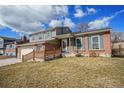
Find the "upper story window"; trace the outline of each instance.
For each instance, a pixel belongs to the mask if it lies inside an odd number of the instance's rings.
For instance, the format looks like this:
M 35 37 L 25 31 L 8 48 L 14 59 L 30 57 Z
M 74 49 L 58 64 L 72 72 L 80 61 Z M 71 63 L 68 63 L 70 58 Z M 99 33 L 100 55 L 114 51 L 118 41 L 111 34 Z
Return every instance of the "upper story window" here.
M 96 36 L 92 36 L 92 49 L 100 49 L 100 39 L 98 35 Z
M 51 32 L 49 31 L 47 32 L 46 33 L 46 39 L 51 38 Z
M 51 33 L 51 37 L 57 36 L 56 35 L 56 31 L 52 31 Z
M 33 34 L 32 36 L 32 40 L 35 40 L 35 36 Z
M 3 44 L 3 41 L 0 41 L 0 44 Z
M 39 36 L 39 40 L 43 40 L 43 33 L 40 33 Z
M 16 45 L 10 44 L 11 45 L 7 45 L 6 48 L 16 48 Z

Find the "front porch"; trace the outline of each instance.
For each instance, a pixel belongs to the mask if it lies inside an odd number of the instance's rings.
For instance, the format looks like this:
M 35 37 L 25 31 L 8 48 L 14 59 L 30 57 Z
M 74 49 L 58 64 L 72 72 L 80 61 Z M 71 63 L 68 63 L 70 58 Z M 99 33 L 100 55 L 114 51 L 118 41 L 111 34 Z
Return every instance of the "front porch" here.
M 61 52 L 63 57 L 70 57 L 78 55 L 76 54 L 81 54 L 86 51 L 85 48 L 84 43 L 83 45 L 84 39 L 83 37 L 76 37 L 72 34 L 67 34 L 65 35 L 60 35 L 55 37 L 60 40 L 61 46 Z
M 87 34 L 83 35 L 79 36 L 81 35 L 67 34 L 65 35 L 60 35 L 56 37 L 56 38 L 60 40 L 61 44 L 61 49 L 63 58 L 64 57 L 79 56 L 92 57 L 96 57 L 100 56 L 105 57 L 111 57 L 111 52 L 107 50 L 111 50 L 104 47 L 106 47 L 106 41 L 105 43 L 106 39 L 105 38 L 106 36 L 100 34 L 100 35 L 93 34 L 92 36 Z M 94 38 L 96 39 L 93 39 Z

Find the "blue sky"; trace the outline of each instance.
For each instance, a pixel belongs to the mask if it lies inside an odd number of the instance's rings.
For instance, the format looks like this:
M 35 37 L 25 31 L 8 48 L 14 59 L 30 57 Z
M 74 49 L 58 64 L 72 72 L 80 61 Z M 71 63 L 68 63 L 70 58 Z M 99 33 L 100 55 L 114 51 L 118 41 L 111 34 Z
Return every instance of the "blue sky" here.
M 97 29 L 104 28 L 108 27 L 113 29 L 113 31 L 117 31 L 124 32 L 124 6 L 116 5 L 117 6 L 97 5 L 90 5 L 74 6 L 68 5 L 70 6 L 0 6 L 0 36 L 5 36 L 18 38 L 22 35 L 25 34 L 30 33 L 41 30 L 45 30 L 45 29 L 54 27 L 59 26 L 61 26 L 61 23 L 62 21 L 60 16 L 64 16 L 65 17 L 64 24 L 65 26 L 69 26 L 72 30 L 73 31 L 78 31 L 75 29 L 77 24 L 84 22 L 87 22 L 89 26 L 89 29 Z

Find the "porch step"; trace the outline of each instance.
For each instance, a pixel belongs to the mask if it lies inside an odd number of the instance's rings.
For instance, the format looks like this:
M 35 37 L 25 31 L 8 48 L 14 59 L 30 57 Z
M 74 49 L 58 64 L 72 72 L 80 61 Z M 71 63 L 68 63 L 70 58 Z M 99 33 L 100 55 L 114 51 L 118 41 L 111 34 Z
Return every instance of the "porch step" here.
M 35 61 L 38 61 L 43 62 L 45 60 L 42 58 L 35 58 Z
M 71 53 L 63 53 L 62 56 L 65 57 L 73 57 L 77 54 Z
M 26 62 L 29 62 L 34 61 L 43 62 L 45 60 L 41 58 L 35 58 L 35 60 L 31 59 Z

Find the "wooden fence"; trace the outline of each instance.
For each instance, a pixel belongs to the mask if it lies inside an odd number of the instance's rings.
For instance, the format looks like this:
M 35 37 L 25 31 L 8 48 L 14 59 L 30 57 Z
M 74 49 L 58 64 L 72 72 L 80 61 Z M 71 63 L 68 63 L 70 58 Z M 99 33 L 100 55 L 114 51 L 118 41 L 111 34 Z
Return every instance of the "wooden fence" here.
M 57 50 L 45 51 L 45 55 L 44 56 L 45 58 L 43 59 L 48 60 L 56 58 L 61 57 L 61 50 L 59 49 L 55 49 Z
M 112 47 L 112 55 L 115 56 L 120 56 L 120 57 L 124 56 L 124 42 L 123 44 L 119 43 L 121 44 L 113 44 Z
M 40 58 L 46 60 L 54 59 L 55 58 L 61 57 L 61 50 L 60 49 L 56 49 L 56 50 L 42 51 L 34 51 L 28 54 L 22 56 L 22 61 L 24 62 L 32 59 L 35 60 L 35 58 Z
M 35 51 L 35 58 L 44 58 L 44 51 Z
M 29 61 L 27 60 L 33 59 L 34 61 L 34 54 L 35 56 L 34 52 L 36 51 L 33 51 L 25 55 L 22 55 L 22 61 L 24 62 L 25 61 Z

